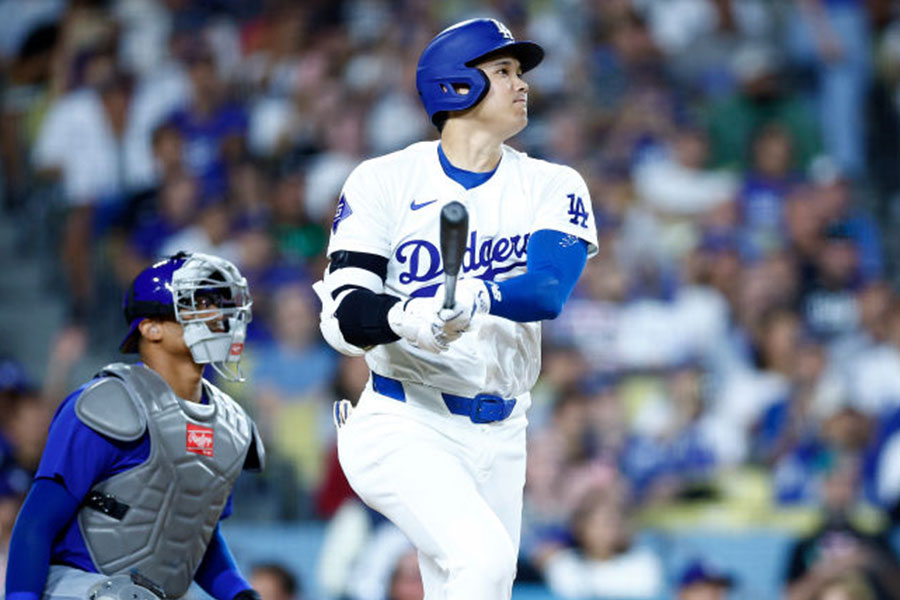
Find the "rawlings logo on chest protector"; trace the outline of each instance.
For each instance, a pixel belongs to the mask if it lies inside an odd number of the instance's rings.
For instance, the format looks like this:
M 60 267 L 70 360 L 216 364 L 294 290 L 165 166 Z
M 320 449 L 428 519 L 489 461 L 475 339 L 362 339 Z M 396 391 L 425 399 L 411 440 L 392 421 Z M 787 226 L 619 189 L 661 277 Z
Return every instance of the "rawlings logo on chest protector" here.
M 214 429 L 212 428 L 188 423 L 186 426 L 186 451 L 211 457 L 214 455 Z

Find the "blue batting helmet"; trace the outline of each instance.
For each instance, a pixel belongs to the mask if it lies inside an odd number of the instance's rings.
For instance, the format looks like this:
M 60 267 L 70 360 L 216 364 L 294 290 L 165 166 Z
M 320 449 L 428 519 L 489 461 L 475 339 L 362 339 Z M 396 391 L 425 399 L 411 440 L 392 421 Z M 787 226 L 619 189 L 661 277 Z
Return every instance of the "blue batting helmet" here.
M 539 65 L 545 53 L 539 44 L 528 41 L 516 41 L 508 29 L 496 19 L 480 18 L 461 22 L 442 31 L 426 46 L 419 59 L 416 78 L 417 89 L 424 106 L 433 123 L 437 126 L 441 112 L 463 110 L 477 104 L 486 94 L 489 88 L 489 81 L 486 75 L 473 65 L 494 53 L 508 53 L 519 60 L 523 73 Z M 458 93 L 454 85 L 466 86 L 469 93 Z
M 121 353 L 133 353 L 138 351 L 138 326 L 144 318 L 175 319 L 175 304 L 172 291 L 172 277 L 174 272 L 184 264 L 189 255 L 182 252 L 158 262 L 139 273 L 126 293 L 123 303 L 123 310 L 126 321 L 129 325 L 129 331 L 120 346 Z

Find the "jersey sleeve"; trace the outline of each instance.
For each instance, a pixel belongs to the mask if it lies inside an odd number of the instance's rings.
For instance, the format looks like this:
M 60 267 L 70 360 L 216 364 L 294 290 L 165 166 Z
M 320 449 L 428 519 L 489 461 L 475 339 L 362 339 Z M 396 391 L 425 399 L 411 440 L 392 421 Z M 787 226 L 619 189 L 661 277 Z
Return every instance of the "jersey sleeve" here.
M 378 167 L 370 160 L 358 166 L 350 175 L 343 186 L 336 208 L 331 228 L 331 236 L 327 252 L 329 256 L 338 251 L 364 252 L 389 258 L 391 249 L 390 218 L 391 213 L 388 195 L 384 178 L 377 175 Z
M 81 421 L 75 413 L 75 402 L 84 388 L 81 388 L 66 399 L 58 410 L 51 424 L 44 451 L 35 477 L 60 481 L 75 498 L 83 498 L 96 482 L 105 478 L 116 469 L 122 451 L 114 441 L 96 432 Z M 130 447 L 140 442 L 120 445 Z
M 544 229 L 559 231 L 574 236 L 587 242 L 589 258 L 598 252 L 597 233 L 590 195 L 586 184 L 583 179 L 575 170 L 568 167 L 560 167 L 558 172 L 553 175 L 546 184 L 538 189 L 537 208 L 532 232 Z

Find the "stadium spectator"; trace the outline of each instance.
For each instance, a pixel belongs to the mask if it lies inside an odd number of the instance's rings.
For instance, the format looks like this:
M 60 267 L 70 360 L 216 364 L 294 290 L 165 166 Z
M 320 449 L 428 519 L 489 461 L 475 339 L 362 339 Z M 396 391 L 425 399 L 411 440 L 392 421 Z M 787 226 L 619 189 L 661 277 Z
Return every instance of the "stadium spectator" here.
M 0 472 L 4 473 L 7 483 L 17 490 L 25 492 L 39 461 L 51 416 L 39 390 L 28 376 L 22 364 L 12 359 L 0 359 Z
M 735 580 L 732 575 L 700 559 L 694 559 L 687 564 L 680 573 L 678 580 L 677 600 L 727 600 L 731 591 L 735 586 Z
M 26 206 L 27 195 L 33 183 L 28 168 L 28 155 L 20 151 L 23 146 L 30 147 L 34 142 L 37 127 L 53 98 L 54 80 L 54 56 L 60 36 L 59 26 L 52 22 L 37 24 L 27 33 L 13 56 L 9 58 L 5 84 L 0 105 L 0 169 L 4 173 L 2 193 L 8 208 L 20 209 Z M 7 14 L 5 19 L 0 27 L 8 27 L 16 19 Z M 6 2 L 0 12 L 8 13 L 12 3 Z M 40 6 L 41 2 L 30 3 L 28 7 Z M 28 13 L 27 9 L 20 8 L 21 13 Z
M 845 228 L 847 237 L 854 245 L 858 254 L 858 270 L 856 274 L 863 282 L 882 276 L 884 265 L 884 252 L 878 226 L 855 197 L 859 193 L 858 188 L 830 159 L 816 159 L 810 170 L 810 177 L 814 184 L 813 191 L 817 208 L 824 226 L 840 224 Z
M 275 241 L 279 253 L 290 263 L 302 268 L 308 268 L 310 273 L 317 273 L 322 270 L 318 265 L 314 266 L 309 263 L 322 256 L 327 242 L 327 228 L 312 218 L 307 210 L 305 178 L 301 170 L 286 169 L 276 182 L 273 192 L 268 199 L 271 225 L 271 235 Z
M 828 369 L 827 356 L 824 346 L 814 338 L 802 335 L 797 347 L 796 358 L 792 371 L 789 392 L 767 409 L 755 428 L 756 442 L 755 456 L 765 464 L 771 464 L 796 443 L 808 437 L 817 435 L 822 420 L 833 414 L 835 410 L 847 404 L 848 391 L 839 375 Z
M 755 132 L 768 123 L 777 123 L 789 132 L 794 144 L 793 168 L 805 168 L 819 151 L 818 134 L 815 121 L 811 119 L 802 100 L 787 88 L 783 71 L 784 66 L 775 49 L 761 42 L 747 42 L 733 54 L 733 67 L 739 86 L 735 93 L 720 100 L 715 100 L 708 110 L 711 158 L 715 166 L 746 170 L 750 163 L 751 141 Z
M 676 133 L 666 152 L 661 157 L 651 156 L 636 167 L 635 184 L 638 195 L 663 219 L 672 219 L 701 216 L 720 205 L 731 201 L 737 189 L 735 178 L 731 173 L 706 170 L 709 148 L 705 132 L 692 127 L 682 127 Z
M 725 469 L 739 464 L 746 452 L 732 423 L 712 416 L 707 409 L 707 399 L 703 387 L 703 368 L 694 361 L 686 360 L 666 374 L 663 387 L 658 394 L 650 394 L 635 411 L 636 415 L 631 428 L 632 434 L 622 453 L 622 470 L 632 485 L 634 495 L 639 502 L 662 504 L 690 497 L 710 496 L 716 475 Z
M 811 264 L 802 265 L 800 274 L 802 289 L 801 303 L 804 322 L 814 334 L 830 340 L 858 329 L 859 318 L 855 295 L 861 286 L 859 250 L 853 241 L 848 226 L 841 222 L 832 222 L 827 226 L 817 256 Z
M 763 274 L 759 281 L 745 281 L 742 299 L 748 347 L 748 361 L 728 376 L 716 398 L 712 410 L 730 422 L 736 424 L 745 435 L 749 435 L 752 428 L 770 406 L 787 396 L 790 386 L 790 379 L 793 374 L 797 348 L 800 338 L 800 319 L 794 311 L 782 307 L 766 308 L 767 299 L 751 296 L 750 286 L 759 286 L 759 294 L 768 293 L 769 281 Z M 746 271 L 744 275 L 747 279 L 757 271 Z M 755 303 L 762 303 L 762 308 L 756 308 Z
M 60 261 L 63 266 L 72 301 L 71 315 L 74 321 L 83 321 L 94 300 L 94 273 L 92 265 L 96 237 L 104 232 L 100 224 L 109 222 L 121 207 L 126 186 L 120 149 L 128 123 L 132 84 L 131 78 L 123 74 L 109 73 L 89 87 L 80 88 L 57 100 L 44 119 L 33 150 L 33 161 L 36 169 L 60 179 L 61 191 L 68 207 L 63 234 L 60 244 Z M 90 60 L 109 60 L 109 56 L 97 54 Z
M 125 250 L 132 254 L 132 261 L 138 264 L 146 265 L 162 256 L 162 249 L 172 237 L 193 223 L 200 205 L 200 195 L 199 182 L 188 173 L 179 172 L 164 181 L 157 197 L 154 211 L 146 213 L 146 219 L 136 222 Z
M 201 202 L 198 208 L 194 222 L 176 233 L 166 240 L 160 249 L 162 255 L 170 255 L 181 251 L 198 252 L 215 254 L 233 262 L 239 260 L 239 244 L 232 234 L 232 220 L 230 208 L 225 201 L 217 198 L 211 198 L 205 202 Z
M 303 600 L 302 591 L 298 579 L 290 570 L 280 563 L 270 562 L 272 563 L 258 563 L 251 567 L 248 580 L 253 589 L 259 593 L 261 600 Z
M 49 423 L 49 414 L 40 396 L 19 362 L 3 358 L 0 362 L 0 578 L 5 578 L 11 533 L 16 517 L 30 485 L 40 457 Z
M 875 280 L 866 284 L 857 293 L 856 304 L 858 308 L 859 327 L 839 337 L 829 347 L 829 360 L 835 370 L 848 379 L 848 386 L 867 412 L 878 412 L 883 400 L 894 393 L 890 389 L 898 389 L 890 384 L 870 386 L 873 381 L 873 377 L 859 378 L 855 371 L 855 366 L 873 362 L 872 352 L 888 342 L 891 328 L 890 310 L 895 299 L 895 295 L 890 285 L 885 280 Z
M 230 100 L 226 83 L 220 78 L 212 51 L 202 37 L 196 37 L 186 50 L 185 58 L 191 83 L 192 101 L 187 107 L 178 109 L 167 119 L 181 134 L 184 140 L 185 162 L 189 173 L 200 181 L 200 194 L 205 198 L 219 197 L 225 193 L 228 185 L 229 168 L 243 156 L 247 126 L 247 116 L 242 106 Z
M 882 531 L 867 531 L 854 521 L 854 512 L 860 498 L 859 461 L 852 456 L 832 454 L 826 467 L 827 473 L 821 490 L 822 522 L 813 533 L 797 541 L 789 552 L 785 572 L 786 592 L 789 600 L 809 600 L 823 597 L 823 590 L 836 580 L 848 577 L 858 577 L 873 590 L 878 600 L 900 597 L 900 565 Z
M 738 198 L 738 219 L 748 250 L 754 258 L 785 248 L 787 242 L 785 211 L 784 205 L 791 189 L 802 181 L 793 167 L 793 141 L 789 133 L 779 125 L 772 123 L 764 126 L 754 134 L 752 142 L 751 167 L 744 178 Z
M 571 533 L 574 545 L 567 547 L 550 544 L 544 551 L 539 563 L 548 586 L 553 594 L 561 598 L 613 597 L 620 598 L 656 598 L 663 588 L 663 568 L 659 557 L 651 550 L 632 538 L 626 512 L 626 500 L 620 489 L 610 486 L 604 490 L 595 490 L 585 495 L 571 519 Z

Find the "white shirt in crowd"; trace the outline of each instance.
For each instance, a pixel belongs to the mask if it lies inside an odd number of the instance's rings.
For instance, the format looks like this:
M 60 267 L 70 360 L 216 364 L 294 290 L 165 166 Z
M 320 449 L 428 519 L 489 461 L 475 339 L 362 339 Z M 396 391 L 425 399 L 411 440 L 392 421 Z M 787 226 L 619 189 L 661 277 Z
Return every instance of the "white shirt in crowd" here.
M 44 120 L 33 150 L 34 165 L 40 169 L 60 168 L 62 187 L 66 201 L 73 205 L 83 205 L 94 204 L 121 191 L 123 183 L 123 168 L 119 143 L 106 116 L 100 96 L 92 89 L 80 89 L 66 95 L 53 105 Z
M 648 549 L 636 546 L 621 554 L 606 561 L 587 560 L 573 550 L 563 550 L 556 553 L 549 559 L 544 571 L 545 578 L 549 587 L 555 596 L 567 599 L 579 599 L 612 597 L 626 599 L 648 599 L 658 597 L 663 589 L 663 570 L 661 562 L 657 555 Z

